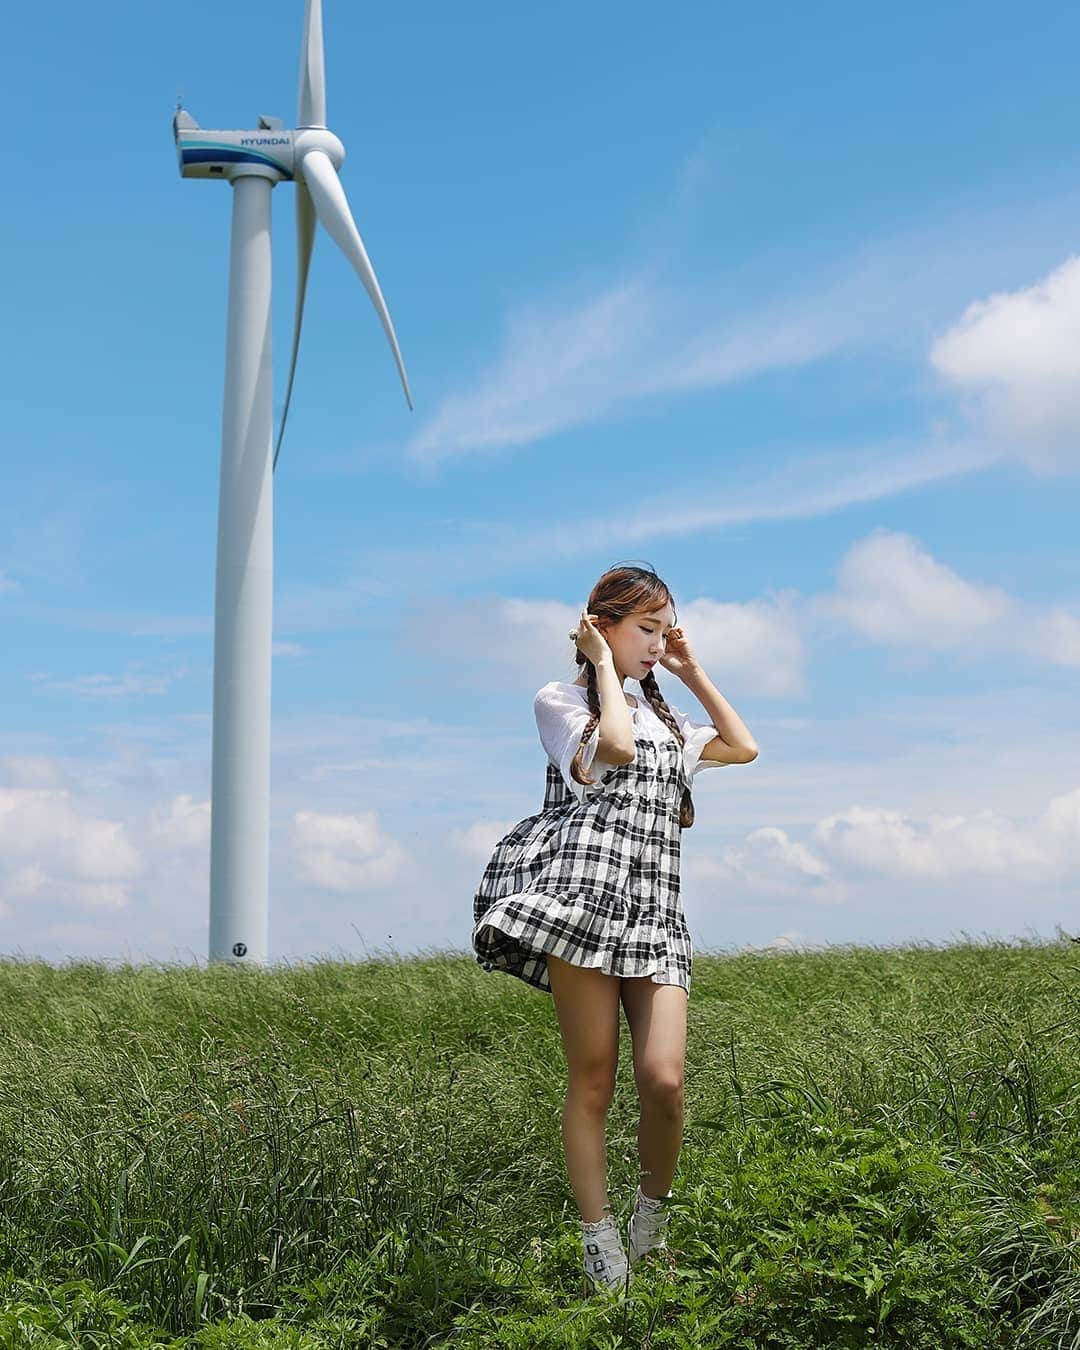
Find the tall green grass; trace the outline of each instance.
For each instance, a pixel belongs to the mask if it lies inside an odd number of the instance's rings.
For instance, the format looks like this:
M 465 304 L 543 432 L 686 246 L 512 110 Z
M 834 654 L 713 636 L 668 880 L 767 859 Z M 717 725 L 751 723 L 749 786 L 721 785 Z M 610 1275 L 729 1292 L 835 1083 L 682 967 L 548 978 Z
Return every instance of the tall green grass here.
M 639 1266 L 625 1301 L 582 1296 L 580 1234 L 560 1143 L 565 1067 L 552 999 L 457 952 L 252 969 L 0 961 L 0 1346 L 546 1346 L 919 1347 L 1080 1346 L 1080 946 L 1060 940 L 841 948 L 799 953 L 697 953 L 689 1012 L 684 1145 L 676 1174 L 669 1241 L 675 1260 Z M 626 1022 L 609 1125 L 609 1189 L 617 1215 L 625 1219 L 637 1180 L 637 1104 Z

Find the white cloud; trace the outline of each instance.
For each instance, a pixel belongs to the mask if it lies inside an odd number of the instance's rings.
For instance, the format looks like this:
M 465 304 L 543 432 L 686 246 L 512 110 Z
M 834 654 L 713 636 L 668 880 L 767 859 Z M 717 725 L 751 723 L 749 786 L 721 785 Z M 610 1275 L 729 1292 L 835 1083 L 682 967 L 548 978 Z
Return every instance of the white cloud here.
M 816 598 L 811 607 L 816 614 L 842 619 L 856 632 L 880 645 L 919 649 L 970 648 L 973 641 L 989 638 L 997 644 L 1019 623 L 1022 606 L 999 587 L 967 581 L 953 569 L 939 562 L 909 534 L 878 528 L 867 537 L 853 544 L 838 564 L 836 593 Z
M 1026 628 L 1020 635 L 1023 645 L 1033 659 L 1044 663 L 1075 667 L 1080 666 L 1080 618 L 1058 606 L 1045 613 L 1032 615 Z
M 466 857 L 484 862 L 489 858 L 499 840 L 503 838 L 517 822 L 509 819 L 495 821 L 487 820 L 475 822 L 462 831 L 451 831 L 448 835 L 448 842 Z
M 889 936 L 918 909 L 917 929 L 928 934 L 934 920 L 1014 931 L 1042 914 L 1043 926 L 1071 916 L 1080 810 L 1068 695 L 1033 698 L 996 684 L 949 697 L 896 690 L 883 719 L 879 708 L 832 719 L 748 717 L 763 749 L 756 764 L 706 775 L 696 784 L 697 826 L 684 837 L 685 898 L 696 940 L 724 945 L 747 935 L 759 943 L 804 930 L 808 904 L 834 936 L 853 924 L 868 938 Z M 539 808 L 544 761 L 526 708 L 518 727 L 490 727 L 482 709 L 462 727 L 426 720 L 385 724 L 378 716 L 284 719 L 276 746 L 272 951 L 275 959 L 384 940 L 389 932 L 404 951 L 433 944 L 467 947 L 473 892 L 493 845 L 517 819 Z M 117 953 L 130 944 L 165 960 L 181 952 L 205 955 L 208 894 L 208 805 L 198 791 L 156 791 L 138 775 L 117 776 L 107 761 L 76 771 L 69 760 L 63 774 L 85 784 L 69 798 L 73 817 L 123 822 L 146 867 L 136 889 L 128 877 L 80 875 L 64 859 L 63 828 L 28 832 L 20 854 L 0 830 L 0 910 L 4 949 L 25 946 L 54 959 L 70 950 Z M 62 778 L 58 766 L 40 756 L 9 756 L 0 767 L 33 778 Z M 463 780 L 463 762 L 476 766 L 478 734 L 484 734 L 483 772 Z M 367 756 L 397 763 L 397 773 L 372 776 Z M 1003 753 L 1000 719 L 1005 704 L 1015 753 Z M 345 798 L 376 809 L 343 813 L 335 806 Z M 322 781 L 317 771 L 325 758 L 342 771 Z M 205 725 L 190 732 L 205 755 Z M 408 768 L 419 739 L 422 772 Z M 288 795 L 303 790 L 302 811 Z
M 1080 862 L 1080 787 L 1054 797 L 1034 819 L 1012 818 L 988 808 L 947 814 L 930 811 L 923 816 L 884 806 L 854 805 L 821 817 L 808 831 L 810 843 L 799 842 L 787 829 L 765 825 L 748 832 L 742 840 L 700 854 L 691 846 L 684 870 L 687 881 L 705 889 L 735 889 L 742 895 L 771 901 L 800 898 L 819 905 L 851 904 L 866 896 L 874 880 L 916 883 L 925 894 L 980 876 L 1015 887 L 1019 895 L 1035 884 L 1066 884 Z
M 143 856 L 129 837 L 124 821 L 104 819 L 78 803 L 67 788 L 0 788 L 0 856 L 5 864 L 13 864 L 5 877 L 0 871 L 0 888 L 10 898 L 44 896 L 52 900 L 67 898 L 82 906 L 121 908 L 131 903 L 131 882 L 146 871 Z
M 434 598 L 407 620 L 402 637 L 434 664 L 452 663 L 458 675 L 472 665 L 482 678 L 534 691 L 544 679 L 536 680 L 537 672 L 549 672 L 548 679 L 576 679 L 575 644 L 567 637 L 588 597 L 569 604 L 554 600 L 483 596 L 460 600 Z M 804 654 L 797 628 L 793 591 L 758 600 L 722 603 L 706 598 L 675 602 L 679 620 L 693 649 L 706 668 L 728 679 L 751 684 L 763 694 L 778 697 L 801 693 Z M 674 677 L 659 669 L 656 676 L 678 707 L 685 692 Z M 498 642 L 489 642 L 482 634 L 499 633 Z
M 716 672 L 723 681 L 754 690 L 761 698 L 784 698 L 805 694 L 804 671 L 806 653 L 799 629 L 798 596 L 794 589 L 771 593 L 767 598 L 722 602 L 703 597 L 683 603 L 676 598 L 677 615 L 695 653 L 707 671 Z M 689 696 L 677 682 L 668 693 L 677 706 Z M 676 679 L 660 672 L 659 681 Z
M 972 391 L 978 400 L 973 411 L 987 432 L 1010 442 L 1013 453 L 1035 473 L 1074 473 L 1080 466 L 1080 272 L 1080 257 L 1072 256 L 1038 283 L 1012 292 L 999 292 L 969 305 L 957 323 L 934 342 L 930 352 L 931 363 L 943 377 L 962 390 Z
M 821 820 L 813 831 L 816 841 L 838 863 L 843 863 L 853 875 L 870 872 L 923 881 L 944 882 L 964 874 L 987 874 L 1014 878 L 1019 885 L 1031 880 L 1034 871 L 1050 872 L 1076 862 L 1080 855 L 1075 839 L 1055 827 L 1065 806 L 1077 793 L 1053 803 L 1034 826 L 1019 824 L 988 810 L 948 816 L 933 814 L 919 822 L 894 809 L 856 806 Z
M 998 586 L 965 579 L 956 570 L 935 559 L 913 536 L 881 527 L 851 546 L 838 564 L 836 591 L 809 597 L 804 608 L 807 622 L 839 623 L 874 644 L 899 650 L 907 659 L 925 666 L 935 652 L 957 651 L 970 659 L 995 654 L 1012 661 L 1023 655 L 1036 665 L 1080 666 L 1080 619 L 1057 605 L 1043 612 Z
M 851 898 L 843 879 L 835 875 L 828 862 L 783 829 L 773 826 L 760 826 L 748 832 L 740 841 L 716 847 L 712 853 L 698 851 L 702 845 L 687 848 L 683 869 L 686 880 L 705 892 L 734 893 L 765 899 L 813 900 L 817 904 L 838 904 Z
M 965 578 L 906 532 L 879 528 L 850 546 L 837 565 L 835 589 L 803 597 L 794 588 L 742 601 L 719 601 L 703 595 L 685 602 L 675 595 L 676 613 L 701 664 L 721 684 L 765 698 L 804 697 L 808 656 L 841 634 L 853 634 L 871 644 L 896 651 L 907 663 L 927 664 L 937 653 L 959 652 L 968 660 L 995 654 L 1014 662 L 1022 657 L 1037 665 L 1080 666 L 1080 618 L 1057 605 L 1041 611 L 999 586 Z M 577 674 L 569 634 L 587 597 L 574 602 L 487 594 L 463 599 L 433 597 L 414 609 L 402 624 L 401 640 L 433 666 L 450 668 L 463 687 L 478 684 L 532 692 L 546 679 L 573 680 Z M 676 679 L 660 669 L 656 676 L 673 703 L 682 707 L 689 697 Z M 498 633 L 497 643 L 483 636 Z
M 128 908 L 132 901 L 131 887 L 126 884 L 110 882 L 83 882 L 70 884 L 71 895 L 85 908 L 120 910 Z
M 32 787 L 41 788 L 65 786 L 67 781 L 65 772 L 58 761 L 45 756 L 35 755 L 9 755 L 0 757 L 0 783 L 15 787 Z
M 154 808 L 151 813 L 150 837 L 155 844 L 171 849 L 203 849 L 210 842 L 211 804 L 209 800 L 197 802 L 188 794 L 180 794 L 172 799 L 167 808 Z
M 477 679 L 492 678 L 504 685 L 527 683 L 537 671 L 553 670 L 552 678 L 571 678 L 573 646 L 567 635 L 577 616 L 573 606 L 553 600 L 483 595 L 463 599 L 435 597 L 413 606 L 402 623 L 401 638 L 413 651 L 421 652 L 432 665 L 452 667 L 458 679 L 472 669 Z
M 40 864 L 32 863 L 15 869 L 10 875 L 7 884 L 8 894 L 19 899 L 31 897 L 45 887 L 49 882 L 49 877 Z
M 394 879 L 405 866 L 408 857 L 399 843 L 380 829 L 375 811 L 347 814 L 324 814 L 308 810 L 294 812 L 292 828 L 292 842 L 302 879 L 324 889 L 340 892 L 362 891 L 380 886 Z

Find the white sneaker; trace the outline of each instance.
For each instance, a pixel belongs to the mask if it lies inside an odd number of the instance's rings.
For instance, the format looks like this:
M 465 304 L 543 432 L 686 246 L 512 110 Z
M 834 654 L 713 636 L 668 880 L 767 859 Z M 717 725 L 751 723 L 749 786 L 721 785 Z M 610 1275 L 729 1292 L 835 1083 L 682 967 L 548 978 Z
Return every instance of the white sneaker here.
M 582 1224 L 583 1250 L 583 1264 L 587 1285 L 591 1283 L 592 1289 L 620 1290 L 626 1285 L 628 1274 L 628 1263 L 619 1230 L 614 1219 L 609 1217 L 594 1224 Z
M 628 1242 L 630 1266 L 634 1266 L 647 1253 L 654 1250 L 667 1251 L 666 1232 L 669 1215 L 666 1211 L 664 1203 L 671 1195 L 671 1191 L 656 1201 L 645 1195 L 639 1183 L 636 1195 L 634 1209 L 629 1222 Z

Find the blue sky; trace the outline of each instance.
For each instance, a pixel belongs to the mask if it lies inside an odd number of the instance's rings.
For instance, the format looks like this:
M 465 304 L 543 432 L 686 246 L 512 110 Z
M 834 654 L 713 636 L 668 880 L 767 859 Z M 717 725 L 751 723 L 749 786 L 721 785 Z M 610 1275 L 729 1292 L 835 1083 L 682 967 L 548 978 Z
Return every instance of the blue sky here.
M 276 476 L 270 953 L 278 961 L 375 951 L 468 950 L 472 896 L 494 841 L 542 802 L 544 765 L 531 707 L 540 684 L 574 677 L 566 631 L 602 570 L 620 560 L 647 560 L 668 583 L 690 642 L 760 744 L 756 762 L 699 777 L 683 854 L 683 900 L 697 950 L 1075 931 L 1080 827 L 1080 555 L 1075 544 L 1080 462 L 1080 109 L 1074 85 L 1080 18 L 1066 6 L 718 6 L 368 7 L 325 2 L 329 123 L 348 149 L 341 177 L 390 307 L 417 405 L 409 414 L 375 311 L 328 235 L 317 239 L 289 429 Z M 0 951 L 60 960 L 70 955 L 204 961 L 207 941 L 212 615 L 230 188 L 179 178 L 170 123 L 178 92 L 203 127 L 253 127 L 260 112 L 294 121 L 302 1 L 260 4 L 22 8 L 15 16 L 7 107 L 24 131 L 9 139 L 4 245 L 5 492 L 0 503 L 0 604 L 8 656 L 0 667 Z M 284 394 L 295 274 L 291 186 L 274 191 L 275 391 Z M 699 720 L 703 712 L 674 676 L 659 674 L 667 698 Z

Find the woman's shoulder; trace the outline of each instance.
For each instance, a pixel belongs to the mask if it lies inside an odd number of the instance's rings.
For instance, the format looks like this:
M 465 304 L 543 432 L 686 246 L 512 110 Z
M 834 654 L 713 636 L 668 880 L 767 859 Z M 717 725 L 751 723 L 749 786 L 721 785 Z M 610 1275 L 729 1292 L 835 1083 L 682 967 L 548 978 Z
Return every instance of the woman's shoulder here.
M 587 691 L 584 686 L 562 681 L 549 681 L 538 690 L 535 696 L 536 699 L 547 698 L 557 700 L 561 698 L 574 697 L 582 698 L 587 697 Z
M 560 718 L 575 714 L 579 710 L 588 708 L 587 690 L 582 686 L 575 685 L 562 681 L 550 681 L 539 689 L 534 697 L 534 712 L 538 718 L 544 716 Z

